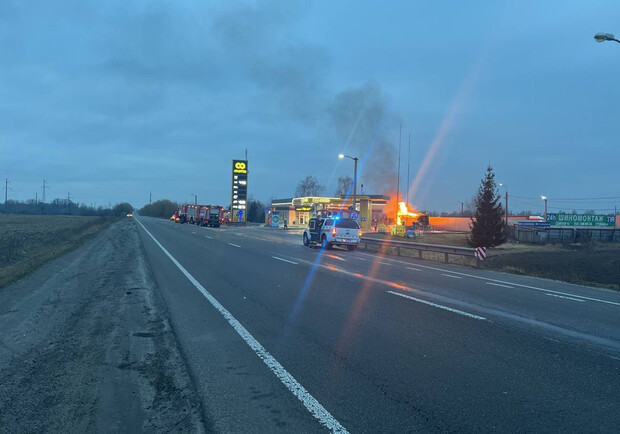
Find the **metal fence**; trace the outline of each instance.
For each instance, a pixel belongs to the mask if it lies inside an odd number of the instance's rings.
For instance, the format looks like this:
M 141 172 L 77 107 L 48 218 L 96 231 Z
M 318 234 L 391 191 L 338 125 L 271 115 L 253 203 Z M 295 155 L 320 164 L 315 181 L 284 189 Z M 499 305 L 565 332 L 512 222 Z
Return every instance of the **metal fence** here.
M 450 257 L 454 256 L 467 259 L 459 263 L 466 265 L 474 265 L 480 268 L 481 262 L 477 259 L 474 248 L 419 243 L 382 239 L 378 239 L 362 237 L 360 240 L 359 247 L 364 250 L 369 251 L 382 252 L 390 255 L 403 256 L 426 260 L 430 260 L 447 263 L 450 261 Z
M 580 228 L 532 228 L 513 226 L 509 226 L 506 231 L 508 238 L 521 242 L 541 244 L 552 243 L 582 243 L 591 241 L 608 242 L 620 242 L 620 231 L 616 229 Z

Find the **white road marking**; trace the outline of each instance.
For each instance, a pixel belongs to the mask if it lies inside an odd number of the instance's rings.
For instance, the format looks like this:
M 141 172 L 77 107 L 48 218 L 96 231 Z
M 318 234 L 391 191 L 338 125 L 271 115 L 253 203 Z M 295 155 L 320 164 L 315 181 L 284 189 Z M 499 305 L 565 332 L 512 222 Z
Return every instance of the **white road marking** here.
M 460 279 L 463 277 L 452 275 L 453 274 L 448 274 L 442 273 L 443 276 L 456 279 Z
M 586 300 L 564 296 L 548 293 L 544 295 L 560 298 L 574 301 L 581 302 L 585 302 Z
M 359 257 L 356 256 L 355 258 L 362 261 L 368 261 L 367 259 Z
M 410 267 L 406 267 L 407 269 L 415 271 L 422 271 L 421 269 L 417 268 Z
M 514 289 L 514 287 L 512 286 L 502 284 L 491 282 L 485 282 L 486 284 L 495 286 L 507 288 L 511 288 Z
M 439 268 L 435 267 L 418 264 L 415 265 L 423 268 L 435 270 L 473 278 L 483 280 L 511 285 L 548 293 L 553 293 L 587 300 L 600 302 L 602 303 L 620 306 L 620 302 L 616 302 L 584 296 L 553 290 L 541 288 L 523 284 L 505 281 L 479 276 Z M 406 265 L 410 265 L 410 263 L 403 261 L 392 259 L 389 260 Z M 359 253 L 371 257 L 374 255 L 366 254 L 361 252 Z
M 273 258 L 280 261 L 286 262 L 291 264 L 298 265 L 298 263 L 289 260 L 274 256 L 271 257 Z
M 486 318 L 481 316 L 476 315 L 466 312 L 451 308 L 450 307 L 438 304 L 425 300 L 414 297 L 400 293 L 392 291 L 387 291 L 388 293 L 409 299 L 425 304 L 438 308 L 462 315 L 475 319 L 480 320 L 486 321 Z
M 261 359 L 292 394 L 297 397 L 313 416 L 325 427 L 335 433 L 349 433 L 346 429 L 278 362 L 251 334 L 229 311 L 225 308 L 184 268 L 142 224 L 138 221 L 142 227 L 146 232 L 185 276 L 196 288 L 228 322 L 255 353 Z
M 211 236 L 205 235 L 205 238 L 212 239 L 213 239 Z
M 379 261 L 378 263 L 383 265 L 392 266 L 392 264 L 384 262 Z
M 192 232 L 190 233 L 195 234 L 197 233 L 192 231 Z
M 242 246 L 232 243 L 227 243 L 230 245 L 235 247 L 239 248 Z

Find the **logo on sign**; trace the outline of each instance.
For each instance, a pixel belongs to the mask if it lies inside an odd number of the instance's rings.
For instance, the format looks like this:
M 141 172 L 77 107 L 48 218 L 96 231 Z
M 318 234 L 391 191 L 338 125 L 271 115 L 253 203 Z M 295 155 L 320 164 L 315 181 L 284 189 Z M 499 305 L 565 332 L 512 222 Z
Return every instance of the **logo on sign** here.
M 234 168 L 233 172 L 235 173 L 239 173 L 246 174 L 247 172 L 247 167 L 245 163 L 243 162 L 236 162 L 234 166 Z

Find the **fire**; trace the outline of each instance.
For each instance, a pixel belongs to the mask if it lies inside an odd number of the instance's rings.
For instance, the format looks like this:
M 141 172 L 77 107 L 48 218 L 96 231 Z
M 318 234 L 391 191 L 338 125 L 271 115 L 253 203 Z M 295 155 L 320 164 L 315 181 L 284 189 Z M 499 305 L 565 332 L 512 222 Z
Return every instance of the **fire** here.
M 405 223 L 409 223 L 412 221 L 408 219 L 417 219 L 420 215 L 420 214 L 409 210 L 407 204 L 404 202 L 399 202 L 398 204 L 397 221 L 397 225 L 402 225 L 404 220 Z

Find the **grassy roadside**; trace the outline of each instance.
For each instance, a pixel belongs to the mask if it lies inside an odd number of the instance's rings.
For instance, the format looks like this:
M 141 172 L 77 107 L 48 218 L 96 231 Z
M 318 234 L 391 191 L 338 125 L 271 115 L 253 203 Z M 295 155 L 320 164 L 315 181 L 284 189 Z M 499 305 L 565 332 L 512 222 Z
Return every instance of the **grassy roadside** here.
M 87 239 L 119 220 L 118 218 L 104 217 L 56 216 L 5 215 L 0 215 L 0 288 L 29 274 L 45 263 L 78 247 Z
M 511 242 L 507 242 L 501 246 L 488 250 L 488 260 L 484 262 L 483 267 L 491 270 L 558 280 L 576 284 L 620 290 L 620 243 L 601 243 L 593 242 L 577 246 L 564 246 L 559 244 L 535 245 Z M 413 240 L 383 234 L 371 233 L 365 233 L 364 237 L 399 240 L 431 244 L 438 244 L 468 247 L 466 234 L 425 234 Z

